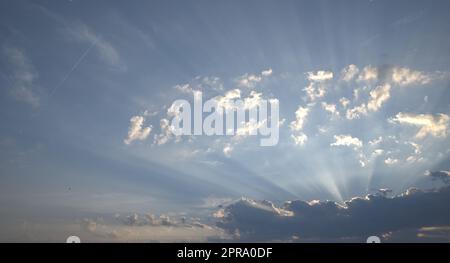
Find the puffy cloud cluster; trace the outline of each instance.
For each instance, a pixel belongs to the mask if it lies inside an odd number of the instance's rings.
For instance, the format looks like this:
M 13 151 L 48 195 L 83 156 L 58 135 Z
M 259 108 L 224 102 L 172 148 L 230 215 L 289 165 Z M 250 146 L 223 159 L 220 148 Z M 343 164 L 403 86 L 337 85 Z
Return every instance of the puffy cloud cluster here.
M 250 135 L 257 135 L 259 129 L 268 123 L 268 116 L 263 117 L 258 112 L 259 108 L 268 101 L 272 107 L 280 102 L 276 99 L 268 99 L 263 97 L 263 93 L 255 90 L 250 90 L 235 88 L 227 90 L 220 90 L 217 95 L 208 99 L 214 102 L 214 110 L 216 114 L 220 115 L 224 114 L 227 116 L 237 110 L 244 110 L 247 112 L 255 112 L 258 114 L 255 119 L 253 115 L 248 118 L 243 120 L 237 125 L 237 120 L 231 127 L 226 127 L 225 134 L 230 135 L 221 139 L 217 139 L 212 142 L 204 152 L 209 153 L 215 152 L 220 149 L 226 157 L 230 157 L 236 145 L 241 142 Z M 166 115 L 160 121 L 160 133 L 154 135 L 154 145 L 163 145 L 173 140 L 176 143 L 183 141 L 183 135 L 177 135 L 173 133 L 174 128 L 170 120 L 174 117 L 180 117 L 183 111 L 176 104 L 172 104 L 167 110 Z M 205 93 L 210 94 L 212 90 L 206 91 L 201 91 L 198 85 L 193 85 L 189 84 L 179 85 L 173 87 L 181 93 L 193 94 L 194 102 L 205 102 L 204 97 Z M 272 74 L 270 69 L 260 73 L 264 76 L 268 76 Z M 278 121 L 278 128 L 284 123 L 285 118 Z M 192 142 L 195 136 L 190 136 L 187 141 Z M 221 116 L 225 119 L 225 115 Z M 208 121 L 207 117 L 204 121 Z M 203 152 L 201 149 L 197 151 Z
M 366 115 L 370 112 L 376 112 L 391 98 L 391 92 L 393 87 L 402 87 L 418 85 L 425 85 L 430 83 L 434 80 L 439 79 L 446 74 L 438 73 L 429 73 L 404 67 L 394 66 L 384 66 L 378 67 L 370 66 L 366 66 L 361 70 L 355 65 L 351 64 L 343 69 L 341 73 L 341 77 L 346 83 L 356 79 L 356 83 L 363 83 L 367 85 L 364 89 L 370 90 L 368 101 L 352 108 L 347 109 L 346 114 L 347 119 L 357 119 L 364 115 Z M 351 103 L 347 98 L 342 98 L 340 102 L 345 109 Z M 358 100 L 361 90 L 360 88 L 354 89 L 355 101 Z M 369 88 L 376 83 L 377 86 L 373 88 Z
M 384 193 L 367 195 L 366 197 L 356 197 L 341 204 L 330 201 L 314 201 L 308 202 L 300 200 L 286 202 L 283 207 L 277 207 L 267 201 L 259 202 L 246 199 L 242 199 L 226 207 L 218 226 L 231 233 L 239 232 L 241 240 L 252 241 L 290 240 L 294 238 L 300 240 L 325 240 L 344 241 L 354 236 L 363 240 L 371 235 L 381 236 L 386 233 L 407 229 L 419 229 L 424 227 L 443 226 L 450 225 L 450 211 L 447 206 L 450 201 L 450 187 L 438 190 L 425 192 L 414 188 L 409 190 L 398 196 L 389 197 Z
M 354 98 L 348 97 L 351 93 L 338 87 L 329 89 L 335 77 L 332 71 L 321 70 L 307 72 L 305 76 L 308 83 L 304 89 L 306 93 L 305 104 L 297 107 L 294 118 L 290 120 L 289 130 L 292 142 L 296 145 L 304 145 L 309 138 L 305 131 L 305 124 L 316 125 L 322 118 L 315 118 L 316 109 L 330 113 L 335 126 L 337 121 L 358 119 L 373 112 L 379 111 L 391 98 L 394 90 L 400 87 L 428 84 L 437 78 L 439 74 L 425 72 L 397 66 L 383 66 L 377 67 L 369 65 L 359 68 L 355 64 L 351 64 L 341 70 L 337 83 L 346 87 L 360 86 L 349 90 L 354 92 Z M 237 79 L 237 88 L 223 89 L 222 83 L 219 78 L 210 78 L 198 77 L 186 84 L 174 86 L 179 92 L 198 96 L 202 94 L 216 100 L 218 105 L 226 109 L 233 110 L 238 99 L 243 101 L 245 109 L 254 109 L 262 99 L 264 93 L 252 89 L 266 77 L 272 76 L 273 72 L 270 68 L 257 74 L 245 74 Z M 349 135 L 338 134 L 349 132 L 319 123 L 316 127 L 322 136 L 326 136 L 331 131 L 335 131 L 334 142 L 330 146 L 346 146 L 354 148 L 360 156 L 360 162 L 365 164 L 379 156 L 386 166 L 397 164 L 405 160 L 410 163 L 424 159 L 418 154 L 411 154 L 407 156 L 402 156 L 380 146 L 364 150 L 362 141 Z M 428 135 L 439 137 L 445 137 L 448 133 L 449 116 L 445 114 L 432 115 L 428 114 L 413 114 L 401 112 L 389 120 L 393 123 L 405 124 L 418 126 L 420 129 L 416 135 L 417 138 L 422 138 Z M 249 122 L 243 127 L 238 129 L 235 136 L 213 142 L 214 146 L 208 148 L 208 152 L 220 151 L 226 156 L 230 156 L 239 142 L 249 134 L 258 129 L 258 122 Z M 167 115 L 161 118 L 159 124 L 160 132 L 154 135 L 154 144 L 163 145 L 175 138 L 175 142 L 183 141 L 181 137 L 172 134 L 170 124 L 170 118 L 179 114 L 168 108 Z M 146 135 L 147 128 L 130 127 L 130 133 L 125 143 L 129 144 L 134 140 L 142 140 Z M 213 89 L 212 86 L 218 86 L 218 89 Z M 309 124 L 307 119 L 312 119 Z M 193 137 L 187 140 L 192 141 Z M 308 127 L 308 131 L 313 127 Z M 341 98 L 337 101 L 332 100 Z M 344 117 L 340 118 L 341 113 Z M 240 88 L 246 87 L 251 89 Z
M 364 115 L 368 114 L 368 112 L 376 112 L 381 108 L 383 104 L 387 102 L 391 96 L 390 94 L 391 88 L 391 84 L 384 84 L 377 87 L 370 91 L 369 95 L 369 99 L 367 103 L 363 103 L 358 106 L 352 107 L 354 108 L 347 109 L 346 114 L 347 119 L 357 119 Z M 355 95 L 356 97 L 359 95 Z

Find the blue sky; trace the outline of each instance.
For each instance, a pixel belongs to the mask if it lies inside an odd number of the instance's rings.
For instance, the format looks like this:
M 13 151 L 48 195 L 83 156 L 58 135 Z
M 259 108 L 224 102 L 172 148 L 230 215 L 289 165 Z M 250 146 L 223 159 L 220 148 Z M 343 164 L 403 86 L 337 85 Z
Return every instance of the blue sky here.
M 427 171 L 448 171 L 450 147 L 448 132 L 450 109 L 450 40 L 449 1 L 217 1 L 96 1 L 95 5 L 88 1 L 67 1 L 1 1 L 0 6 L 0 86 L 0 196 L 1 231 L 8 240 L 27 240 L 33 238 L 21 234 L 35 231 L 46 240 L 61 239 L 69 231 L 87 235 L 80 226 L 86 218 L 126 217 L 135 213 L 168 214 L 175 218 L 200 218 L 202 222 L 210 222 L 216 205 L 243 197 L 266 199 L 278 204 L 288 200 L 330 200 L 341 203 L 356 196 L 364 196 L 382 188 L 391 188 L 394 194 L 400 194 L 411 187 L 430 189 L 437 185 L 425 175 Z M 252 91 L 265 99 L 276 98 L 280 104 L 280 142 L 274 147 L 259 147 L 259 138 L 222 136 L 175 137 L 166 133 L 161 121 L 169 118 L 167 110 L 175 99 L 192 99 L 192 91 L 202 91 L 205 99 L 224 95 L 238 88 L 243 98 L 251 98 Z M 140 131 L 149 126 L 150 133 L 129 139 L 128 132 L 134 127 Z M 180 229 L 180 239 L 194 239 L 198 234 Z M 222 229 L 214 227 L 199 234 L 221 236 Z M 164 237 L 149 230 L 149 237 L 140 235 L 138 239 L 158 240 Z M 136 116 L 142 121 L 141 126 L 131 120 Z M 48 225 L 61 225 L 58 231 Z

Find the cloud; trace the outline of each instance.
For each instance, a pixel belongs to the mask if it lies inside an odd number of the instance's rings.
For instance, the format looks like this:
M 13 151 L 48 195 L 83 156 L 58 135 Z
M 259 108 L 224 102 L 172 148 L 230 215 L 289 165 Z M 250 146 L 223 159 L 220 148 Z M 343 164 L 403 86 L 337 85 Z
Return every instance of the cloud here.
M 162 214 L 159 217 L 155 215 L 151 214 L 146 214 L 142 215 L 137 213 L 131 213 L 131 214 L 124 216 L 116 215 L 115 219 L 119 222 L 125 225 L 132 226 L 161 226 L 159 225 L 166 226 L 178 226 L 181 222 L 173 221 L 168 215 Z
M 221 96 L 218 96 L 214 97 L 214 100 L 218 101 L 217 102 L 218 107 L 222 107 L 227 110 L 232 110 L 236 107 L 235 106 L 234 100 L 242 98 L 241 97 L 241 90 L 239 89 L 233 89 L 225 92 L 225 94 Z
M 445 73 L 437 71 L 432 73 L 421 71 L 411 69 L 406 67 L 386 65 L 378 67 L 368 66 L 364 67 L 360 72 L 354 65 L 350 65 L 342 70 L 342 79 L 346 81 L 350 81 L 359 73 L 356 81 L 369 83 L 372 82 L 380 82 L 383 84 L 389 84 L 401 87 L 409 86 L 414 85 L 425 85 L 430 83 L 435 80 L 444 78 L 448 76 L 448 73 Z
M 266 70 L 264 70 L 260 73 L 262 74 L 249 74 L 247 73 L 238 78 L 237 82 L 239 87 L 253 88 L 260 82 L 265 78 L 266 78 L 272 75 L 273 70 L 270 68 Z
M 321 105 L 324 110 L 329 112 L 333 114 L 334 115 L 339 115 L 339 113 L 336 108 L 336 105 L 334 104 L 329 104 L 325 102 L 321 102 L 323 103 Z
M 382 195 L 386 197 L 387 195 L 388 197 L 388 195 L 393 193 L 393 190 L 388 188 L 380 188 L 382 189 L 377 189 L 378 192 Z
M 295 113 L 296 119 L 295 121 L 291 122 L 290 126 L 291 130 L 295 131 L 299 131 L 303 129 L 304 122 L 305 122 L 310 110 L 309 108 L 305 107 L 299 106 Z
M 421 147 L 422 149 L 422 146 L 414 142 L 408 142 L 410 141 L 404 143 L 413 147 L 412 148 L 414 149 L 413 155 L 414 153 L 414 156 L 411 156 L 409 157 L 414 159 L 414 160 L 418 158 L 422 152 Z
M 356 77 L 359 72 L 359 70 L 357 66 L 353 64 L 350 64 L 342 70 L 341 75 L 342 80 L 347 81 L 347 82 L 350 81 Z
M 223 91 L 224 88 L 221 80 L 219 77 L 211 76 L 206 76 L 204 77 L 197 77 L 201 79 L 200 80 L 199 86 L 204 89 L 204 88 L 208 88 L 215 91 Z
M 262 77 L 258 75 L 250 74 L 245 74 L 239 79 L 238 84 L 239 86 L 246 87 L 253 87 L 259 82 L 262 80 Z
M 193 89 L 191 85 L 189 84 L 179 84 L 181 85 L 176 85 L 174 88 L 182 93 L 191 94 L 193 91 Z
M 334 146 L 347 146 L 351 147 L 352 146 L 355 148 L 361 148 L 363 145 L 362 141 L 357 138 L 353 137 L 349 135 L 334 135 L 335 142 L 329 145 Z
M 360 72 L 355 65 L 350 65 L 343 69 L 341 74 L 344 81 L 351 81 L 358 73 L 357 81 L 361 82 L 365 82 L 369 85 L 361 89 L 360 87 L 353 90 L 354 96 L 354 101 L 357 101 L 360 97 L 362 91 L 370 89 L 368 101 L 352 108 L 346 110 L 346 119 L 358 119 L 370 112 L 376 112 L 390 99 L 392 87 L 402 87 L 414 85 L 425 85 L 430 83 L 435 80 L 444 78 L 447 74 L 440 72 L 429 73 L 415 70 L 409 68 L 396 66 L 389 66 L 374 67 L 369 65 L 364 67 Z M 350 103 L 349 99 L 342 98 L 340 101 L 345 109 Z M 371 88 L 372 84 L 379 84 L 375 88 Z
M 246 199 L 242 199 L 225 207 L 222 219 L 218 222 L 218 226 L 230 233 L 240 232 L 239 238 L 244 241 L 258 241 L 291 240 L 294 236 L 300 240 L 322 240 L 331 238 L 335 241 L 344 241 L 352 237 L 363 240 L 371 235 L 381 236 L 386 233 L 407 229 L 450 225 L 450 211 L 447 206 L 450 201 L 450 186 L 439 190 L 429 191 L 422 191 L 415 188 L 410 189 L 402 194 L 392 197 L 382 194 L 373 194 L 362 197 L 355 197 L 341 204 L 330 201 L 314 201 L 308 202 L 300 200 L 288 201 L 281 207 L 277 207 L 269 201 L 257 201 Z
M 381 108 L 381 107 L 390 97 L 390 91 L 391 87 L 389 84 L 385 84 L 375 88 L 375 89 L 370 92 L 370 99 L 367 105 L 367 108 L 371 111 L 376 111 Z
M 363 103 L 358 106 L 352 107 L 354 108 L 347 109 L 346 114 L 346 118 L 350 120 L 353 119 L 358 119 L 362 116 L 368 114 L 368 111 L 376 112 L 381 108 L 384 103 L 388 101 L 390 97 L 391 85 L 389 84 L 384 84 L 377 87 L 370 91 L 369 95 L 369 99 L 367 103 Z M 359 95 L 359 89 L 355 89 L 354 92 L 355 96 L 355 100 L 357 100 Z
M 372 154 L 372 158 L 373 157 L 381 156 L 384 152 L 384 150 L 382 149 L 375 149 Z
M 143 116 L 148 117 L 153 117 L 159 114 L 159 112 L 157 111 L 152 111 L 146 110 L 143 112 Z
M 81 220 L 80 224 L 83 236 L 83 240 L 87 242 L 128 242 L 184 242 L 188 241 L 195 242 L 206 242 L 210 237 L 216 240 L 229 239 L 229 236 L 225 234 L 223 230 L 217 227 L 200 222 L 198 218 L 188 217 L 179 215 L 173 217 L 163 214 L 159 215 L 149 214 L 130 213 L 124 215 L 116 214 L 114 218 L 106 217 L 94 220 L 87 218 Z
M 120 55 L 116 48 L 93 29 L 86 24 L 79 21 L 75 22 L 68 19 L 64 16 L 57 14 L 42 6 L 39 6 L 39 9 L 55 21 L 63 26 L 65 36 L 72 40 L 74 39 L 79 42 L 87 44 L 91 46 L 96 50 L 97 54 L 102 61 L 111 66 L 113 66 L 119 69 L 125 69 L 125 65 L 123 63 Z M 142 36 L 141 32 L 137 33 Z M 88 48 L 87 52 L 90 50 Z
M 172 132 L 171 126 L 169 120 L 165 118 L 164 118 L 160 120 L 160 130 L 161 130 L 160 134 L 155 134 L 154 137 L 154 143 L 157 145 L 163 145 L 170 141 L 170 139 L 174 136 Z
M 325 83 L 333 78 L 333 73 L 329 71 L 323 71 L 321 70 L 314 73 L 315 72 L 307 72 L 307 78 L 310 82 L 309 83 L 304 89 L 305 93 L 306 91 L 307 96 L 310 101 L 314 101 L 317 99 L 325 96 L 327 87 Z
M 244 90 L 237 88 L 226 90 L 221 90 L 219 94 L 209 99 L 215 102 L 218 108 L 223 108 L 225 111 L 217 111 L 218 114 L 229 114 L 226 111 L 240 110 L 241 106 L 247 112 L 253 111 L 260 107 L 267 98 L 263 98 L 263 93 L 252 90 Z M 221 140 L 213 141 L 214 147 L 209 147 L 209 152 L 216 150 L 221 150 L 226 157 L 230 157 L 236 145 L 244 141 L 243 139 L 252 135 L 256 135 L 259 129 L 268 124 L 268 119 L 262 119 L 262 115 L 259 113 L 256 119 L 247 115 L 251 119 L 246 119 L 239 123 L 239 126 L 235 124 L 231 127 L 226 127 L 225 132 L 232 136 L 228 136 Z M 177 135 L 173 134 L 173 128 L 170 123 L 170 119 L 180 114 L 180 108 L 173 104 L 167 110 L 167 114 L 160 122 L 160 133 L 154 135 L 154 144 L 159 145 L 164 145 L 174 137 L 176 142 L 182 142 L 183 135 Z M 199 98 L 203 96 L 204 92 L 196 88 L 190 84 L 175 85 L 174 88 L 183 93 L 193 93 L 195 98 Z M 279 102 L 275 99 L 268 99 L 272 106 Z M 286 119 L 282 119 L 278 121 L 278 127 L 282 126 Z M 268 77 L 270 70 L 269 70 L 263 74 Z M 187 141 L 192 141 L 194 135 Z
M 289 126 L 292 132 L 291 137 L 294 141 L 296 145 L 304 145 L 308 138 L 306 134 L 302 132 L 303 127 L 310 110 L 309 108 L 305 107 L 299 106 L 296 112 L 295 113 L 296 117 L 295 121 L 292 121 Z
M 223 147 L 223 152 L 226 157 L 230 157 L 231 155 L 232 150 L 233 152 L 233 146 L 230 144 L 226 144 L 224 148 Z
M 392 70 L 392 82 L 400 86 L 417 85 L 424 85 L 429 83 L 434 79 L 431 75 L 424 72 L 408 69 L 410 68 L 398 67 L 394 67 Z
M 363 81 L 367 82 L 376 81 L 378 78 L 378 68 L 374 67 L 369 65 L 370 66 L 365 66 L 358 77 L 357 81 Z
M 391 86 L 388 84 L 384 84 L 379 86 L 374 89 L 369 93 L 370 97 L 367 104 L 363 103 L 358 106 L 351 108 L 347 109 L 346 114 L 346 118 L 350 120 L 354 119 L 358 119 L 362 116 L 367 115 L 369 111 L 375 112 L 379 110 L 386 101 L 390 98 L 390 94 Z M 358 94 L 357 89 L 353 91 L 355 91 L 355 100 L 357 100 Z M 348 103 L 350 102 L 344 100 L 344 103 Z
M 384 163 L 387 165 L 393 165 L 397 164 L 399 160 L 398 159 L 394 159 L 389 157 L 390 158 L 385 159 Z
M 299 133 L 290 135 L 292 136 L 290 137 L 295 141 L 293 142 L 297 145 L 304 145 L 306 142 L 308 138 L 307 135 L 302 132 Z
M 383 143 L 383 138 L 384 137 L 380 136 L 377 138 L 369 141 L 369 145 L 374 146 L 379 145 L 382 141 Z
M 32 63 L 30 59 L 26 56 L 25 52 L 21 49 L 13 47 L 3 47 L 3 53 L 10 63 L 12 72 L 10 82 L 12 86 L 11 92 L 14 98 L 20 101 L 27 103 L 33 107 L 37 108 L 40 104 L 40 98 L 37 93 L 36 82 L 39 76 Z
M 268 69 L 261 72 L 261 75 L 266 77 L 272 75 L 272 71 L 273 72 L 271 68 Z
M 75 28 L 70 31 L 73 37 L 82 42 L 89 44 L 94 45 L 95 48 L 101 60 L 102 60 L 109 65 L 122 68 L 123 67 L 119 53 L 111 43 L 107 41 L 99 35 L 95 33 L 92 29 L 83 23 L 80 23 L 75 26 Z
M 350 100 L 344 97 L 343 97 L 338 101 L 341 103 L 342 107 L 347 108 L 347 107 L 350 103 Z
M 178 91 L 185 94 L 193 94 L 191 93 L 200 91 L 204 93 L 217 92 L 223 92 L 224 88 L 223 84 L 220 78 L 219 77 L 211 76 L 197 76 L 188 83 L 175 85 L 174 88 Z
M 307 97 L 310 101 L 314 101 L 318 99 L 319 98 L 324 97 L 326 93 L 326 87 L 323 83 L 317 82 L 310 82 L 304 89 L 307 95 Z
M 329 71 L 326 71 L 320 70 L 315 73 L 313 72 L 307 72 L 307 78 L 309 81 L 316 82 L 320 82 L 330 80 L 333 78 L 333 72 Z
M 128 145 L 129 144 L 135 140 L 144 140 L 149 136 L 152 129 L 152 127 L 151 126 L 143 128 L 143 124 L 145 120 L 146 119 L 142 116 L 133 116 L 130 120 L 130 125 L 127 138 L 123 142 Z
M 437 171 L 433 172 L 427 171 L 426 170 L 425 175 L 430 177 L 433 180 L 437 180 L 441 181 L 446 184 L 450 183 L 450 171 Z
M 246 110 L 253 109 L 259 105 L 262 101 L 262 93 L 259 93 L 255 91 L 251 91 L 248 97 L 244 98 L 244 107 Z
M 395 123 L 417 126 L 420 128 L 415 137 L 420 139 L 430 135 L 437 137 L 447 137 L 448 131 L 448 126 L 450 119 L 449 115 L 443 114 L 432 115 L 430 114 L 419 114 L 405 113 L 399 112 L 395 117 L 390 119 L 390 122 Z
M 347 109 L 346 114 L 346 118 L 350 120 L 353 119 L 359 119 L 362 115 L 366 115 L 367 113 L 367 109 L 365 104 L 361 104 L 360 106 L 357 106 L 353 108 L 349 109 Z

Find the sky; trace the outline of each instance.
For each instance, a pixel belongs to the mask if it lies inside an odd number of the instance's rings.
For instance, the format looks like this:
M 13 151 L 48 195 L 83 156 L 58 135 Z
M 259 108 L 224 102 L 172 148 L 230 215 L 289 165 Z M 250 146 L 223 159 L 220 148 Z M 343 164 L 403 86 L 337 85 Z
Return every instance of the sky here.
M 64 241 L 71 233 L 91 242 L 150 241 L 213 241 L 236 240 L 265 241 L 360 241 L 370 234 L 382 235 L 385 241 L 450 241 L 450 215 L 441 211 L 449 204 L 450 152 L 449 130 L 450 120 L 450 1 L 349 1 L 251 1 L 95 1 L 18 1 L 0 2 L 0 211 L 0 241 Z M 279 142 L 274 146 L 260 146 L 260 136 L 176 136 L 170 133 L 171 105 L 177 99 L 192 100 L 199 91 L 205 99 L 215 98 L 229 101 L 237 98 L 250 102 L 276 99 L 279 103 Z M 363 215 L 375 215 L 377 226 L 367 226 Z M 344 231 L 336 233 L 319 224 L 336 226 Z M 342 220 L 342 214 L 353 220 Z

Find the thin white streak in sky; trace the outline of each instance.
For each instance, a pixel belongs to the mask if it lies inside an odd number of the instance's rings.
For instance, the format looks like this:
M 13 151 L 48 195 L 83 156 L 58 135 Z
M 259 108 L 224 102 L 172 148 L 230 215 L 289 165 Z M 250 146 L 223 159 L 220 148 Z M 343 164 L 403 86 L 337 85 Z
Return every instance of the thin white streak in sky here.
M 54 93 L 60 88 L 69 77 L 71 74 L 78 66 L 90 51 L 95 45 L 97 43 L 98 39 L 97 39 L 86 49 L 75 63 L 62 80 L 50 93 L 49 96 L 50 99 Z

